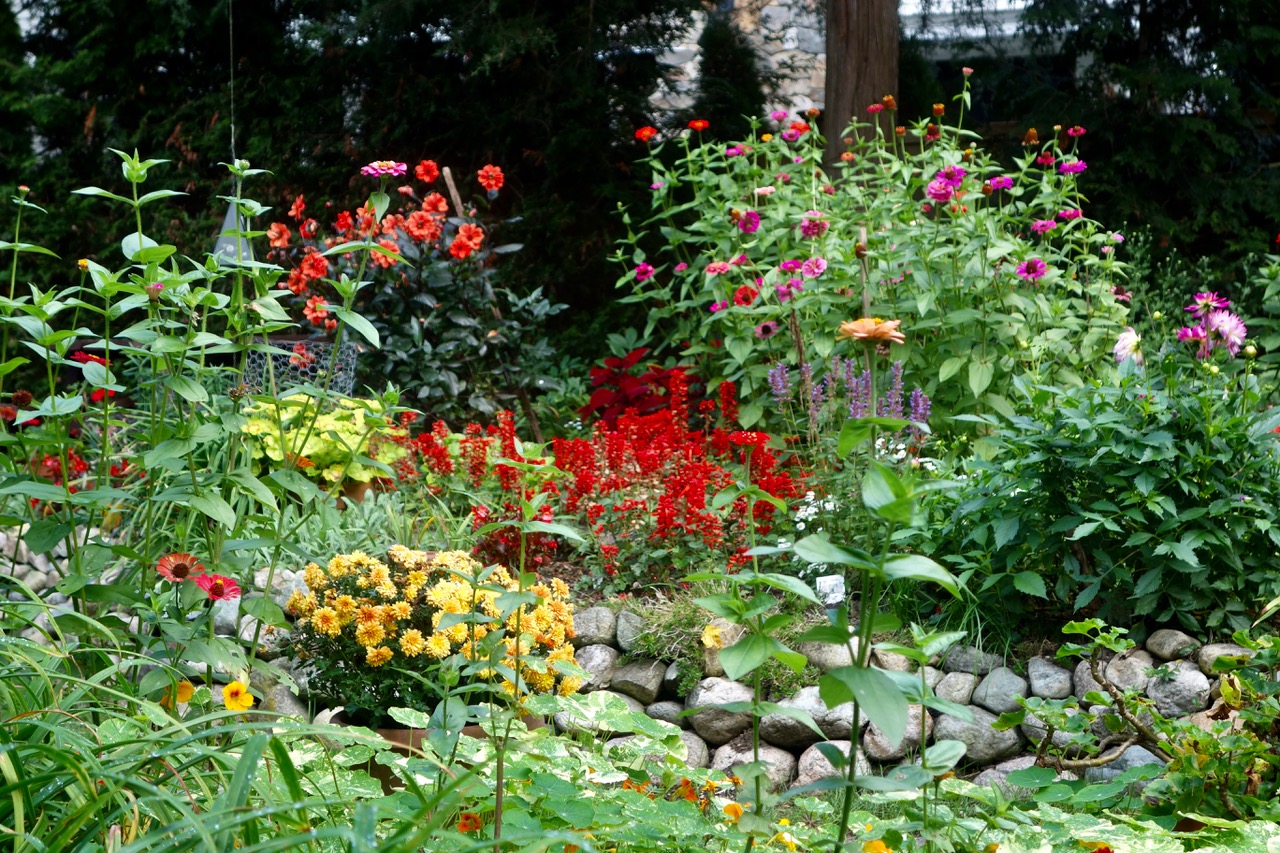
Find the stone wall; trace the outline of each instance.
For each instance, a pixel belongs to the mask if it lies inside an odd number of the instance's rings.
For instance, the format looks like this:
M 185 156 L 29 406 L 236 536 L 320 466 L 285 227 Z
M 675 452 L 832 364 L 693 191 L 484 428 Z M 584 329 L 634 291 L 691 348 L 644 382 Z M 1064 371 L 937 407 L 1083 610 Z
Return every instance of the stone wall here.
M 912 706 L 904 740 L 893 744 L 872 724 L 852 733 L 852 704 L 829 708 L 822 702 L 816 686 L 805 687 L 779 704 L 808 711 L 825 738 L 847 754 L 856 739 L 863 773 L 886 769 L 918 754 L 922 728 L 927 742 L 958 739 L 968 747 L 960 769 L 980 784 L 999 783 L 1008 772 L 1032 765 L 1034 746 L 1047 732 L 1033 717 L 1013 731 L 999 731 L 991 727 L 1001 713 L 1019 709 L 1018 699 L 1036 696 L 1051 700 L 1077 696 L 1083 709 L 1090 705 L 1083 697 L 1102 688 L 1092 679 L 1087 660 L 1070 670 L 1045 657 L 1010 662 L 970 647 L 956 647 L 923 674 L 937 696 L 968 708 L 973 721 Z M 751 761 L 750 717 L 711 707 L 753 698 L 750 686 L 725 679 L 712 656 L 707 660 L 709 674 L 686 696 L 676 695 L 678 676 L 674 663 L 627 657 L 644 625 L 637 615 L 596 606 L 575 614 L 577 661 L 592 676 L 583 691 L 607 691 L 617 695 L 633 709 L 682 727 L 690 763 L 724 770 Z M 1166 718 L 1189 717 L 1209 728 L 1207 709 L 1218 693 L 1211 666 L 1218 656 L 1248 653 L 1232 644 L 1205 645 L 1180 631 L 1165 629 L 1154 632 L 1143 647 L 1105 662 L 1105 675 L 1116 687 L 1140 689 Z M 761 719 L 762 759 L 770 764 L 770 777 L 778 788 L 807 784 L 834 771 L 814 746 L 820 739 L 815 732 L 789 716 L 773 713 Z M 850 664 L 849 651 L 825 644 L 808 644 L 800 649 L 820 671 Z M 1135 745 L 1116 765 L 1092 769 L 1086 778 L 1109 778 L 1129 767 L 1158 762 L 1155 756 Z M 875 664 L 887 670 L 910 671 L 913 665 L 902 656 L 874 651 Z M 574 720 L 557 718 L 560 729 L 574 729 Z M 705 709 L 686 717 L 683 711 Z

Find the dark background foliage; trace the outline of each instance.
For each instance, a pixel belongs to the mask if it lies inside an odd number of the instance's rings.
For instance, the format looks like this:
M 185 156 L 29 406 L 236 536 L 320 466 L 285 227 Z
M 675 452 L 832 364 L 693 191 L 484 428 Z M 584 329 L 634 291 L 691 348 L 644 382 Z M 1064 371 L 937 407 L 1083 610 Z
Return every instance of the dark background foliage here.
M 523 295 L 540 286 L 549 298 L 572 307 L 554 319 L 557 344 L 593 360 L 603 355 L 600 340 L 626 319 L 614 302 L 615 270 L 605 262 L 623 228 L 614 210 L 647 197 L 647 181 L 631 169 L 643 146 L 631 136 L 636 126 L 658 124 L 649 97 L 666 70 L 657 57 L 684 34 L 701 0 L 624 0 L 461 3 L 454 0 L 272 0 L 250 3 L 239 0 L 28 0 L 17 13 L 0 11 L 0 69 L 12 83 L 0 95 L 0 183 L 31 185 L 34 200 L 59 212 L 28 224 L 23 234 L 71 260 L 83 256 L 113 260 L 123 224 L 92 199 L 67 195 L 78 186 L 121 187 L 116 148 L 172 160 L 155 183 L 192 193 L 161 222 L 146 223 L 152 235 L 192 251 L 211 242 L 226 206 L 216 197 L 231 190 L 220 163 L 232 158 L 230 72 L 235 74 L 236 154 L 275 174 L 248 187 L 248 194 L 279 209 L 302 192 L 319 219 L 326 199 L 342 210 L 368 188 L 356 176 L 358 166 L 373 159 L 436 159 L 466 181 L 484 163 L 499 163 L 509 176 L 492 214 L 518 218 L 503 239 L 525 245 L 516 262 L 503 265 L 500 283 Z M 1081 153 L 1090 165 L 1090 214 L 1104 223 L 1151 229 L 1154 253 L 1177 249 L 1210 256 L 1224 271 L 1247 252 L 1265 249 L 1279 226 L 1273 201 L 1279 194 L 1280 2 L 1235 0 L 1225 5 L 1186 0 L 1032 0 L 1020 33 L 1034 48 L 1030 57 L 958 45 L 946 62 L 928 59 L 918 39 L 902 42 L 900 104 L 912 116 L 959 90 L 961 64 L 976 67 L 972 121 L 1016 152 L 1023 128 L 1079 123 L 1089 128 Z M 694 101 L 719 140 L 742 126 L 742 113 L 762 110 L 772 80 L 727 17 L 714 13 L 703 39 L 703 84 Z M 234 52 L 228 38 L 228 12 L 234 17 Z

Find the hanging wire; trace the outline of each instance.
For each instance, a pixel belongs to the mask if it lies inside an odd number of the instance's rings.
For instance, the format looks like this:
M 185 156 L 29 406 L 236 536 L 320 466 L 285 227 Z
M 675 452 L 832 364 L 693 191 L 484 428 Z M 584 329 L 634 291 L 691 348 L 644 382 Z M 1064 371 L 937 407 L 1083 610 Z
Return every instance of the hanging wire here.
M 235 76 L 234 72 L 235 64 L 233 10 L 233 0 L 228 0 L 229 54 L 230 100 L 230 147 L 232 163 L 236 160 L 235 130 Z

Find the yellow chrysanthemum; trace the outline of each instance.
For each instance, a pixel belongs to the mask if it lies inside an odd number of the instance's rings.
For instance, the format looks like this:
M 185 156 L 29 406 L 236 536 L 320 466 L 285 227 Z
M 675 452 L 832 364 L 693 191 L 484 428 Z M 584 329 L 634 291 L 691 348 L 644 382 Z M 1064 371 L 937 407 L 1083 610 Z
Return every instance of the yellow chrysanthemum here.
M 311 615 L 314 611 L 318 603 L 313 593 L 304 593 L 300 590 L 295 589 L 290 596 L 285 607 L 286 611 L 294 615 L 302 617 Z
M 415 657 L 423 652 L 427 647 L 427 643 L 422 634 L 418 629 L 409 629 L 402 634 L 400 638 L 400 647 L 402 652 L 408 657 Z
M 562 696 L 568 696 L 578 692 L 584 682 L 580 677 L 574 676 L 563 676 L 556 691 Z
M 349 622 L 353 617 L 357 609 L 358 605 L 355 599 L 350 595 L 343 594 L 337 597 L 332 604 L 333 609 L 337 612 L 341 620 L 345 623 Z
M 433 658 L 442 659 L 450 654 L 451 646 L 448 638 L 437 633 L 430 636 L 425 642 L 424 650 L 427 655 Z
M 420 570 L 413 570 L 407 576 L 406 583 L 411 586 L 420 588 L 426 584 L 428 580 L 428 575 L 424 572 Z
M 329 607 L 323 607 L 314 611 L 310 620 L 310 627 L 318 633 L 333 637 L 339 636 L 341 629 L 341 621 L 336 611 Z
M 378 585 L 376 589 L 379 595 L 385 599 L 394 599 L 398 597 L 400 592 L 394 583 L 388 581 Z
M 406 601 L 397 601 L 389 606 L 388 610 L 392 618 L 398 620 L 404 620 L 409 619 L 412 614 L 412 606 Z
M 329 584 L 329 577 L 321 567 L 314 563 L 310 563 L 305 568 L 303 572 L 303 580 L 311 590 L 316 591 L 324 590 Z
M 393 656 L 393 652 L 389 647 L 382 646 L 367 649 L 366 658 L 366 663 L 372 667 L 379 667 L 391 660 Z
M 386 632 L 380 623 L 363 623 L 358 626 L 355 636 L 356 642 L 365 647 L 370 648 L 379 644 L 386 636 Z

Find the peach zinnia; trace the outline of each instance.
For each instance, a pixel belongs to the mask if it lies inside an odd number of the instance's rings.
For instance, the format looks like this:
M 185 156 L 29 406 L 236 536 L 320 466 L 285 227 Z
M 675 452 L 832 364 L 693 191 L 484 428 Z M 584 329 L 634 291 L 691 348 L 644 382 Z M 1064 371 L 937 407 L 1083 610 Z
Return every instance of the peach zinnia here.
M 164 579 L 174 583 L 178 583 L 193 576 L 201 574 L 204 570 L 204 566 L 198 562 L 194 556 L 184 553 L 171 553 L 161 558 L 156 565 L 157 574 Z
M 884 341 L 900 344 L 905 343 L 905 337 L 899 329 L 901 321 L 897 320 L 884 321 L 878 318 L 862 318 L 852 321 L 847 321 L 841 324 L 837 332 L 837 339 L 847 339 L 877 341 Z

